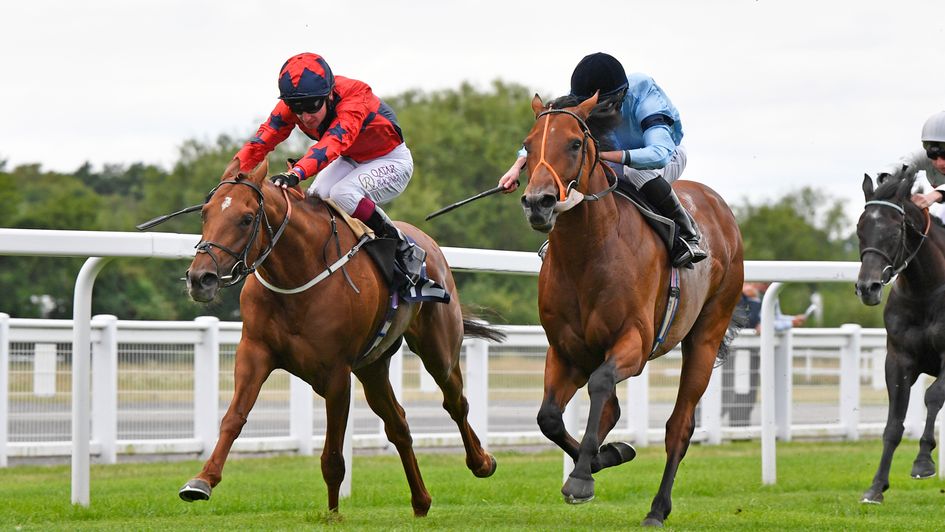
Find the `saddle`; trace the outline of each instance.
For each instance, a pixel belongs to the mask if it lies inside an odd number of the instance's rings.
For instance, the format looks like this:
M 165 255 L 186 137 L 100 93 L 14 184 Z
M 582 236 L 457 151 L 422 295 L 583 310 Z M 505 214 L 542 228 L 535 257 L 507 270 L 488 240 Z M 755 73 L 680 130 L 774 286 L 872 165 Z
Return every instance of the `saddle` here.
M 638 209 L 646 221 L 664 243 L 671 257 L 675 238 L 679 238 L 675 222 L 671 219 L 661 215 L 630 182 L 623 179 L 618 179 L 617 188 L 613 191 L 616 195 L 625 199 Z M 693 227 L 699 228 L 691 214 L 686 211 L 687 216 L 693 221 Z
M 451 299 L 450 294 L 440 285 L 427 277 L 425 263 L 421 269 L 420 277 L 415 283 L 400 269 L 395 260 L 397 240 L 377 237 L 372 230 L 361 221 L 350 216 L 330 199 L 323 200 L 330 210 L 344 221 L 359 240 L 367 239 L 361 248 L 365 250 L 377 266 L 383 280 L 389 288 L 390 296 L 384 318 L 381 322 L 372 340 L 353 365 L 354 370 L 365 366 L 383 357 L 394 353 L 402 342 L 403 321 L 407 314 L 398 311 L 401 307 L 400 302 L 413 303 L 425 301 L 440 303 L 448 303 Z M 387 334 L 392 330 L 401 332 L 392 338 Z M 413 239 L 408 236 L 408 240 L 415 245 Z

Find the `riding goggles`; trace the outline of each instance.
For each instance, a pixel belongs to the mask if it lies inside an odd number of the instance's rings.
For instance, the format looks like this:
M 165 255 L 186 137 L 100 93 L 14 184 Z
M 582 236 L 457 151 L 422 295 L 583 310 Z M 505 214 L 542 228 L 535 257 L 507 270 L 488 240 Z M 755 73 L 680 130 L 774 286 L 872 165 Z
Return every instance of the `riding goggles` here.
M 325 104 L 326 98 L 322 97 L 310 97 L 308 98 L 295 99 L 289 100 L 285 100 L 285 102 L 292 112 L 298 115 L 304 113 L 313 114 L 319 111 Z

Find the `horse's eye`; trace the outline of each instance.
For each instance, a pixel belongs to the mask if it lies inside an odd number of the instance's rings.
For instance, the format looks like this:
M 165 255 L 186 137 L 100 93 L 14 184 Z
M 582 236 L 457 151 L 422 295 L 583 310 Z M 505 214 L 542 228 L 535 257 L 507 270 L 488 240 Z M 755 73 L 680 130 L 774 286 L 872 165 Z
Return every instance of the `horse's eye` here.
M 579 151 L 582 146 L 582 142 L 578 141 L 579 140 L 573 140 L 569 148 L 573 151 Z
M 241 218 L 240 222 L 240 226 L 247 227 L 251 225 L 253 220 L 253 216 L 250 214 L 246 214 Z

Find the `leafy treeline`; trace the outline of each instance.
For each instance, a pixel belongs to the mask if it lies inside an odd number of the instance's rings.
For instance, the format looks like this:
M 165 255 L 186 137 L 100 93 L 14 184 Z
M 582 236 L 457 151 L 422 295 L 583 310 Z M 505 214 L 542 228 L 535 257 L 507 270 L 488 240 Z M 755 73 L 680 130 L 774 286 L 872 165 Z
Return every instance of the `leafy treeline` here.
M 532 94 L 526 87 L 496 81 L 485 91 L 466 84 L 457 89 L 430 93 L 410 91 L 385 100 L 396 110 L 415 160 L 415 172 L 408 190 L 387 209 L 394 218 L 416 224 L 444 246 L 536 251 L 544 237 L 527 226 L 515 194 L 482 200 L 426 223 L 424 216 L 435 209 L 494 186 L 512 160 L 534 118 L 529 104 Z M 38 164 L 21 165 L 11 169 L 0 163 L 0 227 L 50 229 L 133 231 L 135 223 L 200 202 L 244 140 L 222 135 L 214 141 L 187 140 L 180 147 L 178 159 L 171 170 L 147 164 L 105 165 L 100 171 L 87 164 L 68 174 L 46 171 Z M 813 190 L 805 189 L 772 203 L 735 205 L 746 243 L 746 258 L 776 260 L 856 260 L 855 245 L 844 232 L 849 225 L 837 203 Z M 215 315 L 227 320 L 238 319 L 238 289 L 223 290 L 220 299 L 208 307 L 191 302 L 180 280 L 188 261 L 120 259 L 112 262 L 98 277 L 92 312 L 114 314 L 123 319 L 190 319 L 199 315 Z M 16 317 L 70 318 L 74 280 L 84 259 L 0 256 L 0 310 Z M 537 323 L 537 283 L 533 276 L 456 273 L 462 302 L 495 310 L 492 319 L 516 324 Z M 856 321 L 873 327 L 879 323 L 877 313 L 860 305 L 847 285 L 824 285 L 827 325 Z M 294 137 L 269 158 L 273 168 L 280 168 L 285 157 L 302 153 L 309 141 Z M 200 233 L 199 217 L 192 215 L 171 220 L 156 230 L 185 233 Z M 786 312 L 804 310 L 810 289 L 796 286 L 786 291 L 782 304 Z M 43 309 L 37 302 L 42 294 L 51 294 L 54 305 Z M 247 125 L 247 136 L 256 125 Z

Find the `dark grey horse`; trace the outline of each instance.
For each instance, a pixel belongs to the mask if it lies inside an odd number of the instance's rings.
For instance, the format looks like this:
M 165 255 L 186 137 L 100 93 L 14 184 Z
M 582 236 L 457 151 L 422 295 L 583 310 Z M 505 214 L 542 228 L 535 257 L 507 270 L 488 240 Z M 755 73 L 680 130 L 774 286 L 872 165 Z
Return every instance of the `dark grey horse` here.
M 861 266 L 856 286 L 857 294 L 866 305 L 878 305 L 881 300 L 883 287 L 896 276 L 884 310 L 884 321 L 887 334 L 887 351 L 885 373 L 889 404 L 887 421 L 883 436 L 883 454 L 871 485 L 862 496 L 861 502 L 877 504 L 883 502 L 883 492 L 889 488 L 889 475 L 893 454 L 902 438 L 911 388 L 922 372 L 937 378 L 926 391 L 925 398 L 928 413 L 917 456 L 913 464 L 911 475 L 915 480 L 935 476 L 935 465 L 930 454 L 936 446 L 934 435 L 934 421 L 945 400 L 945 313 L 941 310 L 945 301 L 945 229 L 931 222 L 928 211 L 915 206 L 910 199 L 914 178 L 897 179 L 887 178 L 874 190 L 872 179 L 867 175 L 862 183 L 866 204 L 857 226 L 860 250 Z

